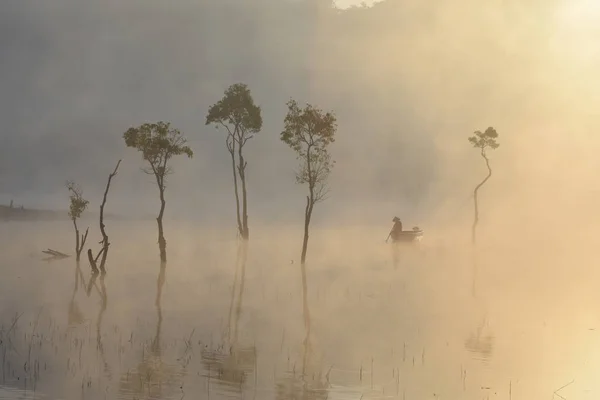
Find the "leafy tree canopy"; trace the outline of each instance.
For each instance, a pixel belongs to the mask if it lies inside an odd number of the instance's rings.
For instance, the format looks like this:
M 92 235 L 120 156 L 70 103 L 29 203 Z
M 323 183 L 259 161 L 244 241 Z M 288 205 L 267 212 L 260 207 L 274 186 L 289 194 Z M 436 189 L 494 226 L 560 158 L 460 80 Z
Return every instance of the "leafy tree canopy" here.
M 138 127 L 133 127 L 127 130 L 123 135 L 126 145 L 136 149 L 142 153 L 143 159 L 150 164 L 150 169 L 143 169 L 147 173 L 152 173 L 158 177 L 162 177 L 172 171 L 167 166 L 168 160 L 174 156 L 185 154 L 189 158 L 193 157 L 193 152 L 190 147 L 186 145 L 187 139 L 183 136 L 179 130 L 170 127 L 170 123 L 160 121 L 156 123 L 146 123 Z
M 296 174 L 296 180 L 298 184 L 308 183 L 312 193 L 315 188 L 314 201 L 323 200 L 326 193 L 326 180 L 335 162 L 331 158 L 327 149 L 329 145 L 335 141 L 335 135 L 337 124 L 335 115 L 329 112 L 325 113 L 321 110 L 309 104 L 301 109 L 295 100 L 291 100 L 287 103 L 288 113 L 284 120 L 284 128 L 279 138 L 297 153 L 297 157 L 302 163 Z
M 80 218 L 82 214 L 88 206 L 89 201 L 84 199 L 82 190 L 79 185 L 72 181 L 67 181 L 66 186 L 70 193 L 70 208 L 68 213 L 69 217 L 73 220 Z
M 263 123 L 261 113 L 261 108 L 255 104 L 250 91 L 245 83 L 237 83 L 230 86 L 225 92 L 223 98 L 209 108 L 206 120 L 206 125 L 211 124 L 216 124 L 224 126 L 229 123 L 234 129 L 233 133 L 228 129 L 229 133 L 238 135 L 237 141 L 246 134 L 254 134 L 260 131 Z
M 321 110 L 309 104 L 304 108 L 300 108 L 295 100 L 291 100 L 287 102 L 288 112 L 284 120 L 284 129 L 281 135 L 281 140 L 290 146 L 293 150 L 297 152 L 299 157 L 306 157 L 307 151 L 314 149 L 317 151 L 321 151 L 325 150 L 327 146 L 335 141 L 335 134 L 337 127 L 336 117 L 330 112 L 325 113 Z
M 468 138 L 469 141 L 474 147 L 479 148 L 484 152 L 486 148 L 495 149 L 499 147 L 499 145 L 497 142 L 498 134 L 496 130 L 492 127 L 488 127 L 484 132 L 478 131 L 474 132 L 474 136 Z

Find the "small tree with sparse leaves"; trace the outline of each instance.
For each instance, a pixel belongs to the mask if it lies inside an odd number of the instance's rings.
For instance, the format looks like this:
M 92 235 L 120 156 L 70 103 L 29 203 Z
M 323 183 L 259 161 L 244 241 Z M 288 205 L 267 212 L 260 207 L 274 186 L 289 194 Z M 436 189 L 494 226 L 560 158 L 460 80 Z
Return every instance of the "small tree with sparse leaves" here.
M 244 241 L 249 239 L 247 204 L 246 173 L 247 163 L 244 158 L 243 152 L 244 144 L 262 129 L 261 107 L 256 105 L 246 84 L 238 83 L 230 86 L 225 92 L 223 98 L 209 108 L 206 120 L 206 125 L 214 123 L 217 129 L 221 126 L 227 130 L 226 145 L 231 157 L 236 205 L 236 212 L 238 232 Z M 238 175 L 242 186 L 242 209 L 240 214 L 240 202 L 238 190 Z
M 468 141 L 476 148 L 480 150 L 480 154 L 484 158 L 488 172 L 487 176 L 475 187 L 473 195 L 474 199 L 474 221 L 472 227 L 472 243 L 476 243 L 476 230 L 479 220 L 478 195 L 478 191 L 488 180 L 492 174 L 492 170 L 486 152 L 487 148 L 493 150 L 500 146 L 497 142 L 498 134 L 496 130 L 492 127 L 488 127 L 484 132 L 478 131 L 474 132 L 474 135 L 468 138 Z
M 336 116 L 330 112 L 325 113 L 321 110 L 309 104 L 302 109 L 294 99 L 287 102 L 288 112 L 284 120 L 284 129 L 281 133 L 280 139 L 296 152 L 300 165 L 299 169 L 296 173 L 296 183 L 301 184 L 307 184 L 309 191 L 306 201 L 304 217 L 304 233 L 301 257 L 301 265 L 305 264 L 309 233 L 309 228 L 315 204 L 326 199 L 328 191 L 328 178 L 335 162 L 331 158 L 328 149 L 329 145 L 335 141 L 335 135 L 337 128 Z
M 77 221 L 86 209 L 89 203 L 89 201 L 83 198 L 83 192 L 80 186 L 72 181 L 67 181 L 66 186 L 70 194 L 69 198 L 70 200 L 70 206 L 68 214 L 73 223 L 76 235 L 76 261 L 80 262 L 80 256 L 86 241 L 89 229 L 89 228 L 86 229 L 85 234 L 80 234 L 78 228 Z
M 158 241 L 161 261 L 166 263 L 166 241 L 164 236 L 163 223 L 163 219 L 166 203 L 165 198 L 166 180 L 166 176 L 173 172 L 168 163 L 172 157 L 180 155 L 185 155 L 189 158 L 193 157 L 193 152 L 187 144 L 187 140 L 178 129 L 171 128 L 170 123 L 161 121 L 156 123 L 146 123 L 137 127 L 133 127 L 127 130 L 123 136 L 127 147 L 134 148 L 142 153 L 143 160 L 147 162 L 149 166 L 142 169 L 146 174 L 154 175 L 158 187 L 161 205 L 157 219 L 158 229 Z

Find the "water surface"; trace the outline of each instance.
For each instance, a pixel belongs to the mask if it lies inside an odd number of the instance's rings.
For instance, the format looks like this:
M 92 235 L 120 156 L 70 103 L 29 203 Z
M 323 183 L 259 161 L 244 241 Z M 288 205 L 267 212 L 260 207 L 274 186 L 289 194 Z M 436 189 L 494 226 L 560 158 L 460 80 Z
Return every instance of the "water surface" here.
M 266 229 L 255 234 L 245 250 L 226 233 L 179 226 L 167 230 L 168 264 L 160 264 L 153 223 L 113 223 L 107 227 L 112 242 L 105 275 L 93 276 L 85 259 L 78 266 L 73 257 L 48 263 L 40 251 L 49 247 L 71 254 L 71 231 L 57 223 L 5 223 L 0 226 L 3 254 L 0 285 L 0 399 L 35 398 L 137 399 L 228 398 L 287 399 L 527 399 L 538 398 L 597 399 L 600 392 L 594 373 L 600 370 L 597 273 L 591 266 L 592 253 L 577 253 L 572 245 L 533 248 L 514 241 L 481 245 L 475 254 L 469 247 L 425 238 L 420 248 L 400 248 L 395 265 L 393 254 L 373 229 L 313 231 L 305 277 L 298 262 L 302 231 Z M 90 243 L 98 250 L 98 238 L 93 236 Z

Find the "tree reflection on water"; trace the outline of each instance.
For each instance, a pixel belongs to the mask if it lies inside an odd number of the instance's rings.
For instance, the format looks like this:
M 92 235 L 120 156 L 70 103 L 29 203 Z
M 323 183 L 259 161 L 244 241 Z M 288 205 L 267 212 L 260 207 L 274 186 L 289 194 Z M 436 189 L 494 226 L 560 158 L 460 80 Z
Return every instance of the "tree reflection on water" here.
M 119 387 L 119 394 L 124 397 L 129 397 L 132 393 L 136 397 L 144 395 L 150 398 L 169 398 L 180 389 L 180 382 L 186 373 L 185 367 L 180 365 L 173 365 L 166 363 L 163 359 L 163 347 L 161 341 L 161 337 L 163 318 L 162 306 L 161 302 L 163 289 L 166 278 L 166 262 L 161 262 L 160 268 L 157 280 L 157 285 L 155 305 L 157 314 L 157 322 L 154 336 L 149 346 L 144 346 L 142 352 L 141 360 L 137 367 L 129 371 L 121 376 Z
M 238 245 L 234 278 L 227 326 L 221 342 L 216 349 L 203 349 L 201 355 L 203 364 L 207 372 L 209 381 L 209 392 L 211 379 L 214 379 L 217 386 L 226 392 L 241 393 L 248 376 L 254 372 L 257 358 L 255 345 L 243 345 L 239 340 L 239 323 L 242 312 L 242 308 L 245 284 L 245 280 L 247 256 L 247 241 L 242 240 Z
M 306 273 L 306 265 L 302 263 L 301 268 L 302 285 L 303 303 L 303 311 L 305 331 L 305 335 L 302 345 L 302 363 L 300 371 L 292 370 L 285 373 L 283 377 L 279 378 L 275 384 L 276 396 L 278 400 L 296 399 L 309 400 L 319 400 L 328 398 L 329 394 L 329 384 L 321 369 L 321 363 L 314 359 L 315 350 L 312 338 L 311 325 L 311 317 L 308 299 L 308 285 Z

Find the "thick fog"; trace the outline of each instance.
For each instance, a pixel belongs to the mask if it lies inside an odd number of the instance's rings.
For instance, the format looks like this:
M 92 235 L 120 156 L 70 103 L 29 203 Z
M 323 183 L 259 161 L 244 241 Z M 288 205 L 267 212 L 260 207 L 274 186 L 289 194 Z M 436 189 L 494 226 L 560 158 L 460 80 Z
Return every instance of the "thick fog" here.
M 306 188 L 294 183 L 295 154 L 279 140 L 289 97 L 336 112 L 339 126 L 332 152 L 337 163 L 332 175 L 330 199 L 318 207 L 316 220 L 353 224 L 366 220 L 387 222 L 398 213 L 410 224 L 457 224 L 468 219 L 455 217 L 470 212 L 469 194 L 486 173 L 484 161 L 466 140 L 474 131 L 493 126 L 499 132 L 500 149 L 489 153 L 494 174 L 480 193 L 482 218 L 496 230 L 543 222 L 548 230 L 594 222 L 598 187 L 596 182 L 599 115 L 598 49 L 600 7 L 588 0 L 452 1 L 385 0 L 369 7 L 333 8 L 325 1 L 203 1 L 91 1 L 57 0 L 50 2 L 7 0 L 0 11 L 0 117 L 2 124 L 0 155 L 0 200 L 42 208 L 67 209 L 66 178 L 79 181 L 93 208 L 97 207 L 106 179 L 118 159 L 124 159 L 107 207 L 114 213 L 153 215 L 158 209 L 157 191 L 150 176 L 143 175 L 141 154 L 125 147 L 121 134 L 129 127 L 164 119 L 187 135 L 195 158 L 174 160 L 175 174 L 168 180 L 166 217 L 233 222 L 234 209 L 231 170 L 222 132 L 204 124 L 208 107 L 219 99 L 231 83 L 246 82 L 263 111 L 264 129 L 246 146 L 250 221 L 300 221 Z
M 600 118 L 600 6 L 596 0 L 384 0 L 376 2 L 313 0 L 51 0 L 2 0 L 0 10 L 0 204 L 64 211 L 65 221 L 0 220 L 2 264 L 0 283 L 0 399 L 9 388 L 39 391 L 47 396 L 132 399 L 166 389 L 152 398 L 252 398 L 470 399 L 597 398 L 600 363 L 598 239 L 600 187 L 597 180 Z M 300 251 L 307 186 L 295 184 L 296 154 L 279 139 L 289 98 L 336 113 L 338 128 L 331 152 L 336 164 L 330 177 L 330 198 L 314 207 L 306 264 Z M 207 111 L 231 84 L 245 82 L 263 113 L 263 130 L 245 146 L 250 241 L 237 241 L 231 162 L 222 131 L 205 125 Z M 175 158 L 167 181 L 165 227 L 169 265 L 158 257 L 156 216 L 160 205 L 155 178 L 144 174 L 141 153 L 125 146 L 122 134 L 130 127 L 163 120 L 184 133 L 195 155 Z M 491 126 L 498 132 L 499 148 L 486 150 L 493 174 L 479 192 L 477 244 L 470 245 L 474 187 L 487 176 L 486 162 L 467 139 Z M 79 234 L 90 228 L 80 261 L 75 258 L 76 233 L 65 215 L 70 202 L 65 180 L 78 181 L 91 204 L 78 224 Z M 98 209 L 108 176 L 123 159 L 109 192 L 106 214 L 150 218 L 142 221 L 114 220 L 98 230 Z M 423 227 L 423 241 L 391 244 L 385 239 L 395 215 L 401 217 L 405 230 Z M 419 232 L 400 232 L 412 241 Z

